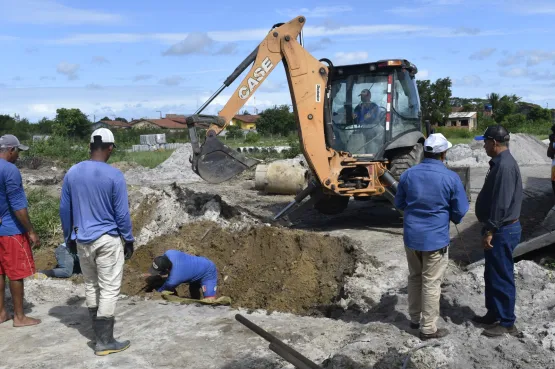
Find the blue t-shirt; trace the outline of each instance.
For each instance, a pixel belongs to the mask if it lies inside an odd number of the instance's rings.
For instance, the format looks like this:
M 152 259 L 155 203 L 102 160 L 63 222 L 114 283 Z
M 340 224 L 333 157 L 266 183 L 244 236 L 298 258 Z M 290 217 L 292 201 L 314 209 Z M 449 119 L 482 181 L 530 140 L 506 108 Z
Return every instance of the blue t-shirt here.
M 158 289 L 158 293 L 162 291 L 172 289 L 183 283 L 189 283 L 202 281 L 203 279 L 216 277 L 216 266 L 212 261 L 206 258 L 187 254 L 177 250 L 168 250 L 164 255 L 168 257 L 172 264 L 172 267 L 168 277 L 163 286 Z
M 460 223 L 469 209 L 469 203 L 460 177 L 453 171 L 449 169 L 439 160 L 425 158 L 421 163 L 408 169 L 401 175 L 395 199 L 395 206 L 399 209 L 404 211 L 404 243 L 409 248 L 420 251 L 434 251 L 445 247 L 450 244 L 449 226 L 451 221 L 456 224 Z
M 133 242 L 132 227 L 129 209 L 128 196 L 125 179 L 121 171 L 104 162 L 88 160 L 79 163 L 71 167 L 64 177 L 61 194 L 60 209 L 60 214 L 65 240 L 76 239 L 81 243 L 91 243 L 105 234 L 120 236 L 126 241 Z M 74 230 L 77 226 L 77 238 Z
M 3 159 L 0 159 L 0 217 L 1 221 L 0 228 L 0 236 L 7 236 L 27 233 L 25 229 L 21 223 L 17 219 L 14 212 L 28 207 L 28 205 L 22 182 L 22 177 L 17 167 L 13 164 Z

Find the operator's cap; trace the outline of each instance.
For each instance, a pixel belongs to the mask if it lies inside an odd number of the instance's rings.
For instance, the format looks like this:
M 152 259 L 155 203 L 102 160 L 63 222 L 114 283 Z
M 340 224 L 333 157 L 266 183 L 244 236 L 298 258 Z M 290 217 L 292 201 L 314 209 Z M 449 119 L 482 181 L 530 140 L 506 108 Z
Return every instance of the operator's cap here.
M 503 126 L 499 125 L 495 125 L 493 126 L 489 126 L 485 131 L 483 135 L 479 136 L 475 136 L 475 140 L 480 140 L 493 139 L 498 142 L 506 142 L 510 140 L 510 136 L 509 133 Z
M 91 134 L 90 143 L 94 143 L 96 138 L 99 137 L 101 143 L 110 143 L 114 145 L 114 147 L 116 147 L 113 133 L 108 129 L 106 128 L 100 128 L 96 130 Z
M 26 145 L 22 145 L 16 136 L 9 134 L 7 134 L 0 137 L 0 147 L 1 149 L 8 148 L 12 148 L 16 147 L 20 150 L 22 151 L 26 151 L 30 148 Z
M 424 151 L 426 152 L 438 154 L 444 152 L 452 147 L 452 143 L 447 140 L 442 133 L 433 133 L 435 134 L 430 134 L 428 138 L 424 141 Z
M 363 89 L 359 95 L 358 96 L 364 95 L 368 95 L 370 94 L 370 90 L 368 89 Z
M 152 265 L 149 270 L 149 274 L 154 275 L 167 274 L 169 271 L 172 265 L 171 261 L 169 259 L 166 255 L 162 255 L 155 258 L 154 259 Z

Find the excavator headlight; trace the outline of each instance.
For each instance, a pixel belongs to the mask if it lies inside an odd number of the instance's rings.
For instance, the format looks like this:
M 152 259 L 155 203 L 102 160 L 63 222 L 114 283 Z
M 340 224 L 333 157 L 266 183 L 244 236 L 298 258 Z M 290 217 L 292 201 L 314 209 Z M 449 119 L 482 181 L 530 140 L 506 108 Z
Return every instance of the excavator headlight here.
M 400 66 L 402 65 L 402 61 L 400 60 L 391 60 L 387 62 L 387 65 L 390 66 Z

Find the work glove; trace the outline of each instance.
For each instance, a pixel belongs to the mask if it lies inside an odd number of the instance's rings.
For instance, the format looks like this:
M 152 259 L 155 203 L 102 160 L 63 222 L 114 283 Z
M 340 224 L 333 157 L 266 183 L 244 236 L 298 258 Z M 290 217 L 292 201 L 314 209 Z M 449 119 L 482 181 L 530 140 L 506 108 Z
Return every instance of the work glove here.
M 125 260 L 129 260 L 132 256 L 134 252 L 134 243 L 132 242 L 125 242 L 124 249 Z
M 74 255 L 77 255 L 77 245 L 75 240 L 70 240 L 66 242 L 66 245 L 70 253 Z

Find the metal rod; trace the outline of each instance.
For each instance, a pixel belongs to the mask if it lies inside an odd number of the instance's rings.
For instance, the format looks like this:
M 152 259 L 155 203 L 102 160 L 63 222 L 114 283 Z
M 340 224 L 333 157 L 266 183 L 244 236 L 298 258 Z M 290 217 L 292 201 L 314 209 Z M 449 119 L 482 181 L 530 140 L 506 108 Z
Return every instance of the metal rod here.
M 224 84 L 204 103 L 203 104 L 194 114 L 199 114 L 216 98 L 225 88 L 226 87 L 225 84 Z
M 303 30 L 301 30 L 300 35 L 300 44 L 303 48 L 304 46 L 304 39 Z
M 236 314 L 235 317 L 237 321 L 238 321 L 269 342 L 280 347 L 281 348 L 298 359 L 310 369 L 322 369 L 321 367 L 310 360 L 274 336 L 255 324 L 239 314 Z
M 300 360 L 284 349 L 282 347 L 277 345 L 273 343 L 270 343 L 269 348 L 272 351 L 278 355 L 298 369 L 311 369 L 310 367 L 306 365 Z

